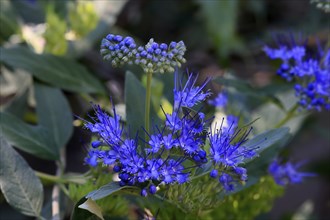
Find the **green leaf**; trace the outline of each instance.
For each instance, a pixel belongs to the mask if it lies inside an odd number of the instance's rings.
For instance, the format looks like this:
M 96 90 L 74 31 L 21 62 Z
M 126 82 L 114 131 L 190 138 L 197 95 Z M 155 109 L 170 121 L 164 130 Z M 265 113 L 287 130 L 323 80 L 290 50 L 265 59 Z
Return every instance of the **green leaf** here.
M 20 30 L 18 22 L 18 18 L 19 18 L 14 7 L 13 6 L 11 1 L 7 0 L 4 0 L 0 1 L 0 21 L 1 25 L 0 34 L 0 44 L 2 44 L 10 38 L 10 36 L 15 35 L 13 34 L 18 34 Z
M 22 119 L 24 115 L 27 108 L 27 102 L 29 93 L 29 89 L 32 84 L 32 76 L 24 71 L 20 70 L 13 71 L 8 69 L 3 65 L 1 65 L 0 70 L 1 71 L 0 80 L 1 95 L 5 97 L 7 96 L 11 98 L 0 105 L 0 110 L 13 114 Z
M 34 53 L 28 49 L 23 47 L 16 47 L 14 48 L 0 48 L 1 58 L 0 56 L 0 61 L 6 63 L 6 64 L 15 68 L 20 68 L 25 70 L 40 80 L 55 86 L 69 91 L 87 93 L 104 93 L 104 89 L 101 83 L 92 75 L 88 72 L 86 68 L 75 61 L 67 58 L 56 56 L 49 54 L 43 54 L 39 55 Z
M 296 105 L 297 99 L 293 91 L 288 91 L 290 92 L 285 92 L 276 95 L 285 108 L 283 109 L 273 103 L 266 103 L 253 111 L 251 115 L 254 117 L 260 117 L 260 120 L 254 125 L 254 129 L 258 132 L 270 129 L 275 127 L 282 119 L 286 117 L 287 114 L 290 114 L 291 109 Z M 290 128 L 290 133 L 293 134 L 297 133 L 308 115 L 307 113 L 302 111 L 297 114 L 284 124 L 283 127 L 287 127 Z
M 270 130 L 258 135 L 247 141 L 244 145 L 247 149 L 251 149 L 257 147 L 259 148 L 256 150 L 259 154 L 268 148 L 276 144 L 280 143 L 285 144 L 290 136 L 289 132 L 289 128 L 285 127 L 284 127 L 276 129 Z
M 253 179 L 256 183 L 262 175 L 267 174 L 267 168 L 270 162 L 276 157 L 279 152 L 279 149 L 286 145 L 291 138 L 291 134 L 289 132 L 289 128 L 283 127 L 282 128 L 274 129 L 263 133 L 259 135 L 247 142 L 245 146 L 249 148 L 256 146 L 261 147 L 257 150 L 260 156 L 252 160 L 246 161 L 247 165 L 246 165 L 249 175 L 249 181 Z
M 238 51 L 242 51 L 243 47 L 242 43 L 238 37 L 237 32 L 237 17 L 239 9 L 239 0 L 221 1 L 207 1 L 195 0 L 201 7 L 201 11 L 204 18 L 210 36 L 217 51 L 218 55 L 221 59 L 226 59 L 228 55 L 234 50 Z
M 53 135 L 58 149 L 65 146 L 68 141 L 73 133 L 72 114 L 69 104 L 61 90 L 56 88 L 51 87 L 40 84 L 35 84 L 35 92 L 37 104 L 37 109 L 36 107 L 38 118 L 38 124 L 48 129 L 52 135 Z
M 261 177 L 267 174 L 267 169 L 270 162 L 276 157 L 278 152 L 279 152 L 279 148 L 283 147 L 287 143 L 291 136 L 288 128 L 281 128 L 275 129 L 268 131 L 256 136 L 243 145 L 248 148 L 252 148 L 259 147 L 257 151 L 260 156 L 252 159 L 245 160 L 246 166 L 245 166 L 248 172 L 248 181 L 243 185 L 237 185 L 234 191 L 220 193 L 219 196 L 221 197 L 225 195 L 234 194 L 239 192 L 259 182 Z
M 93 200 L 98 200 L 103 198 L 109 195 L 119 191 L 123 189 L 135 189 L 135 187 L 131 187 L 125 186 L 121 187 L 118 182 L 111 182 L 107 184 L 94 191 L 90 192 L 86 197 L 87 198 L 89 198 Z
M 130 134 L 135 137 L 137 131 L 138 132 L 141 128 L 143 125 L 144 127 L 145 119 L 145 97 L 146 93 L 145 89 L 140 82 L 135 76 L 132 72 L 128 71 L 126 72 L 125 83 L 125 94 L 126 112 L 126 116 L 127 122 L 129 126 Z
M 3 135 L 9 142 L 11 144 L 20 149 L 37 157 L 50 160 L 54 160 L 59 158 L 59 152 L 57 148 L 56 149 L 56 144 L 53 138 L 50 134 L 47 129 L 41 126 L 33 126 L 26 123 L 11 114 L 7 113 L 0 113 L 0 129 Z
M 79 208 L 79 206 L 87 201 L 88 200 L 84 197 L 83 197 L 76 203 L 70 218 L 72 220 L 83 220 L 81 219 L 87 220 L 96 219 L 95 215 L 88 211 L 84 209 Z
M 78 208 L 87 210 L 88 211 L 94 214 L 100 218 L 100 219 L 104 220 L 102 213 L 102 211 L 100 207 L 95 201 L 91 199 L 87 199 L 85 202 L 78 206 Z
M 227 87 L 231 87 L 235 89 L 236 91 L 235 93 L 230 95 L 238 96 L 234 94 L 236 94 L 245 96 L 248 98 L 248 102 L 251 102 L 251 99 L 253 99 L 253 102 L 258 102 L 262 103 L 271 102 L 276 105 L 281 109 L 284 109 L 284 107 L 280 99 L 279 99 L 275 96 L 276 92 L 279 92 L 289 88 L 287 86 L 277 85 L 271 85 L 260 88 L 256 88 L 249 83 L 245 81 L 238 79 L 234 78 L 230 78 L 218 77 L 213 81 Z M 233 97 L 236 98 L 238 97 Z
M 13 207 L 22 213 L 29 216 L 33 216 L 40 217 L 41 210 L 43 201 L 43 188 L 41 183 L 27 163 L 9 144 L 1 135 L 0 138 L 0 149 L 1 153 L 0 168 L 0 187 L 3 194 L 7 202 Z

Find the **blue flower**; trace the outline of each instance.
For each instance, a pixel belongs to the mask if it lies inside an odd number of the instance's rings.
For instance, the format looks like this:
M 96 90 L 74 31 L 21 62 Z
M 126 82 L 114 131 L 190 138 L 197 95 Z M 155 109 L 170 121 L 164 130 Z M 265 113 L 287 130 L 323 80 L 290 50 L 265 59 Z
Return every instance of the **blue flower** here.
M 149 189 L 150 194 L 155 194 L 157 191 L 157 189 L 155 185 L 151 185 L 150 184 Z
M 218 170 L 213 169 L 210 173 L 210 175 L 212 178 L 216 178 L 218 175 Z
M 242 130 L 237 130 L 233 134 L 231 130 L 236 128 L 224 129 L 220 128 L 214 132 L 209 135 L 210 147 L 210 155 L 215 164 L 221 164 L 225 166 L 234 167 L 243 162 L 245 158 L 250 158 L 256 155 L 255 149 L 249 149 L 244 147 L 244 143 L 247 141 L 247 137 L 250 131 L 245 132 L 239 139 L 240 140 L 235 140 L 235 137 L 239 136 Z
M 249 134 L 252 128 L 244 132 L 240 129 L 237 128 L 237 118 L 232 116 L 227 119 L 227 126 L 222 121 L 222 123 L 219 129 L 214 129 L 209 135 L 210 148 L 210 152 L 209 156 L 215 168 L 211 171 L 210 176 L 213 178 L 217 177 L 218 170 L 219 168 L 222 172 L 219 178 L 219 181 L 227 191 L 233 190 L 235 181 L 233 176 L 237 176 L 242 181 L 247 181 L 247 170 L 239 166 L 248 158 L 252 158 L 257 156 L 256 147 L 250 148 L 244 147 L 244 143 L 247 141 L 247 137 Z
M 148 194 L 146 189 L 144 187 L 141 191 L 140 195 L 143 197 L 147 197 Z
M 85 158 L 85 160 L 86 164 L 87 164 L 93 167 L 97 166 L 98 162 L 98 155 L 97 151 L 92 151 L 92 150 L 88 152 L 88 157 Z
M 90 117 L 94 122 L 86 122 L 85 127 L 99 136 L 99 140 L 93 141 L 92 146 L 84 162 L 92 166 L 97 166 L 99 163 L 106 166 L 113 166 L 113 172 L 118 173 L 120 186 L 136 186 L 141 187 L 141 195 L 145 196 L 156 193 L 156 186 L 160 184 L 183 184 L 189 182 L 191 174 L 190 168 L 199 167 L 211 160 L 215 169 L 209 175 L 217 179 L 225 190 L 232 191 L 237 182 L 247 180 L 247 170 L 240 166 L 246 158 L 250 158 L 256 155 L 255 148 L 249 148 L 243 147 L 250 130 L 244 132 L 237 128 L 238 118 L 234 116 L 228 116 L 227 123 L 222 123 L 219 129 L 207 134 L 205 127 L 210 119 L 205 119 L 205 115 L 200 110 L 196 111 L 190 108 L 204 100 L 210 93 L 202 91 L 208 80 L 200 86 L 196 86 L 196 79 L 189 75 L 187 83 L 183 86 L 181 81 L 180 86 L 176 86 L 174 90 L 175 102 L 172 113 L 168 114 L 163 110 L 166 120 L 162 126 L 155 125 L 152 134 L 145 131 L 148 137 L 148 142 L 138 137 L 134 139 L 128 137 L 128 133 L 120 122 L 120 118 L 113 107 L 113 112 L 111 116 L 106 113 L 98 106 L 93 105 L 96 117 Z M 210 143 L 210 150 L 209 154 L 203 149 L 207 136 Z M 165 45 L 152 45 L 151 49 L 166 48 Z M 139 139 L 143 141 L 146 147 L 143 151 L 140 147 Z M 124 40 L 119 37 L 116 41 Z M 174 43 L 168 47 L 175 47 Z
M 288 81 L 296 80 L 295 89 L 296 95 L 299 99 L 298 102 L 302 108 L 306 108 L 308 110 L 315 110 L 320 111 L 324 108 L 330 110 L 330 58 L 330 49 L 328 48 L 325 50 L 319 49 L 318 53 L 313 57 L 309 55 L 307 57 L 307 47 L 291 40 L 291 44 L 286 42 L 282 38 L 279 43 L 279 48 L 271 48 L 267 46 L 263 47 L 264 52 L 272 59 L 281 59 L 283 63 L 277 71 L 277 74 Z
M 191 111 L 187 110 L 186 114 L 182 114 L 182 116 L 175 112 L 171 114 L 165 114 L 166 118 L 166 123 L 167 127 L 166 127 L 170 134 L 163 136 L 163 143 L 167 149 L 171 149 L 172 147 L 176 147 L 182 150 L 186 154 L 190 155 L 192 157 L 200 152 L 202 147 L 204 143 L 203 134 L 205 125 L 204 116 L 199 113 L 192 113 Z M 205 163 L 205 157 L 201 158 L 199 154 L 195 159 L 202 159 Z
M 316 175 L 312 173 L 300 172 L 297 169 L 303 164 L 293 164 L 290 162 L 288 162 L 284 164 L 279 164 L 278 160 L 274 160 L 269 166 L 268 170 L 271 175 L 272 175 L 275 181 L 278 185 L 282 185 L 282 186 L 290 184 L 294 184 L 301 183 L 305 177 L 311 177 Z
M 199 111 L 197 112 L 184 106 L 192 107 L 207 97 L 209 92 L 204 93 L 202 89 L 205 87 L 206 81 L 201 87 L 195 86 L 196 79 L 189 75 L 189 79 L 184 87 L 176 87 L 174 90 L 175 96 L 179 94 L 186 94 L 180 97 L 180 101 L 174 108 L 172 114 L 165 114 L 166 119 L 164 123 L 163 127 L 154 126 L 153 133 L 150 134 L 146 132 L 149 138 L 148 142 L 144 141 L 147 146 L 144 152 L 141 152 L 140 146 L 138 142 L 139 138 L 133 139 L 129 138 L 125 129 L 120 121 L 120 117 L 113 107 L 113 113 L 111 117 L 98 106 L 94 104 L 95 117 L 90 117 L 94 122 L 86 122 L 85 127 L 99 136 L 99 140 L 93 141 L 92 146 L 85 160 L 85 162 L 91 166 L 97 166 L 98 163 L 108 166 L 113 165 L 113 171 L 118 173 L 120 186 L 130 185 L 145 186 L 145 183 L 151 182 L 149 190 L 150 194 L 156 193 L 155 185 L 160 183 L 169 184 L 182 184 L 188 182 L 190 178 L 189 168 L 196 167 L 191 165 L 192 160 L 198 167 L 207 162 L 208 155 L 203 149 L 205 141 L 205 125 L 208 121 L 203 113 Z M 158 54 L 157 49 L 163 50 L 168 47 L 164 44 L 159 45 L 153 44 L 148 48 Z M 119 36 L 112 37 L 110 39 L 115 42 L 125 42 L 125 40 Z M 147 191 L 144 187 L 140 195 L 147 196 Z M 169 48 L 176 48 L 177 44 L 171 43 Z M 171 154 L 173 148 L 177 149 L 174 155 Z M 127 42 L 127 45 L 133 42 Z
M 232 176 L 228 174 L 224 173 L 222 173 L 219 178 L 219 181 L 222 185 L 226 191 L 233 191 L 234 189 L 234 180 Z
M 114 116 L 112 117 L 111 117 L 102 111 L 102 109 L 97 105 L 93 105 L 97 118 L 91 118 L 93 119 L 95 123 L 87 122 L 88 123 L 84 126 L 90 130 L 90 131 L 94 133 L 98 133 L 101 138 L 102 138 L 104 142 L 110 145 L 116 145 L 121 142 L 121 138 L 123 131 L 123 127 L 121 123 L 120 122 L 120 116 L 117 115 L 115 110 L 113 107 L 113 112 Z
M 223 108 L 227 106 L 228 100 L 227 93 L 225 92 L 220 92 L 214 100 L 209 100 L 208 102 L 209 104 L 219 108 Z
M 196 82 L 198 77 L 198 75 L 194 76 L 193 74 L 189 74 L 187 82 L 183 86 L 183 79 L 179 80 L 178 77 L 179 79 L 178 73 L 175 73 L 175 78 L 174 99 L 174 109 L 176 109 L 180 107 L 186 107 L 190 108 L 202 101 L 203 101 L 211 94 L 209 91 L 203 92 L 203 90 L 206 85 L 210 80 L 210 78 L 208 78 L 203 82 L 201 86 L 196 86 Z
M 263 51 L 272 59 L 282 59 L 283 62 L 288 62 L 288 60 L 292 58 L 292 54 L 291 50 L 287 50 L 289 49 L 285 46 L 280 46 L 280 48 L 276 48 L 276 49 L 268 47 L 269 46 L 264 46 Z
M 86 163 L 93 167 L 100 163 L 107 166 L 114 165 L 113 172 L 119 172 L 120 186 L 131 185 L 138 185 L 150 181 L 158 184 L 160 183 L 171 184 L 175 183 L 182 184 L 189 181 L 190 172 L 185 168 L 184 163 L 189 156 L 198 155 L 200 162 L 205 162 L 206 156 L 206 152 L 200 149 L 200 145 L 196 145 L 193 141 L 182 140 L 185 138 L 194 138 L 193 133 L 187 134 L 183 134 L 184 127 L 180 127 L 179 133 L 174 132 L 169 129 L 169 133 L 165 133 L 165 129 L 160 130 L 156 128 L 154 134 L 150 135 L 150 140 L 147 144 L 151 147 L 146 149 L 146 155 L 139 154 L 139 144 L 137 140 L 125 137 L 127 133 L 120 123 L 120 118 L 116 113 L 115 108 L 113 111 L 113 116 L 108 115 L 98 107 L 94 107 L 97 118 L 92 118 L 95 123 L 87 122 L 85 127 L 98 134 L 101 140 L 92 142 L 92 147 L 85 160 Z M 181 157 L 177 155 L 173 156 L 169 153 L 171 149 L 180 146 L 184 155 Z M 179 118 L 183 123 L 187 124 L 188 119 Z M 191 128 L 197 123 L 189 123 Z M 150 193 L 153 194 L 154 189 L 152 186 Z M 188 148 L 194 149 L 187 153 Z M 148 195 L 143 190 L 143 196 Z

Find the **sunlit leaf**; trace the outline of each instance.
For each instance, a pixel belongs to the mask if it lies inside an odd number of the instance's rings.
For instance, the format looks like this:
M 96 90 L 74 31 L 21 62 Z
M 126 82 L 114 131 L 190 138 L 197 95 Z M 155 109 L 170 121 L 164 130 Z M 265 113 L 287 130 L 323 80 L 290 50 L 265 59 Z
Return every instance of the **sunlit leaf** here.
M 102 213 L 102 211 L 98 204 L 93 200 L 88 198 L 85 202 L 78 206 L 78 208 L 87 210 L 88 211 L 94 214 L 99 217 L 99 218 L 103 220 L 104 219 Z
M 79 208 L 80 205 L 87 201 L 88 200 L 84 197 L 83 197 L 76 203 L 73 210 L 71 214 L 71 220 L 80 220 L 84 219 L 85 220 L 89 220 L 96 219 L 95 215 L 87 210 Z

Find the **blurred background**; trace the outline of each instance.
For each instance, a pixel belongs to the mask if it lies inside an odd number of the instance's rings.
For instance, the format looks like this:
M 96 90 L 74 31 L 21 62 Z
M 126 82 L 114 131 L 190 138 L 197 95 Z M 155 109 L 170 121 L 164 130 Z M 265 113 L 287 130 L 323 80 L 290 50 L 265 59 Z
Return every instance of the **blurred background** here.
M 124 102 L 124 87 L 126 67 L 113 69 L 110 62 L 104 62 L 99 54 L 100 40 L 109 33 L 116 33 L 126 36 L 131 36 L 144 45 L 152 37 L 158 42 L 184 41 L 187 47 L 186 57 L 187 62 L 181 69 L 200 73 L 201 78 L 208 76 L 221 76 L 228 72 L 258 88 L 266 86 L 272 82 L 285 83 L 275 75 L 278 63 L 270 61 L 261 50 L 265 44 L 274 44 L 273 36 L 278 33 L 299 33 L 303 36 L 310 37 L 307 43 L 311 48 L 316 47 L 317 41 L 329 41 L 330 16 L 318 7 L 323 1 L 297 0 L 159 0 L 97 0 L 93 1 L 55 0 L 1 0 L 0 28 L 0 44 L 2 48 L 10 48 L 14 45 L 30 49 L 33 55 L 23 49 L 16 54 L 25 54 L 25 59 L 8 52 L 1 54 L 1 88 L 0 103 L 2 110 L 8 110 L 28 122 L 35 123 L 33 92 L 30 88 L 33 80 L 46 82 L 63 89 L 74 115 L 83 116 L 90 110 L 88 101 L 96 100 L 104 104 L 110 102 L 106 97 L 112 96 L 120 111 L 120 104 Z M 286 155 L 294 161 L 307 160 L 309 169 L 318 173 L 318 177 L 309 179 L 298 185 L 288 186 L 282 196 L 276 199 L 268 212 L 260 215 L 256 219 L 328 219 L 330 215 L 330 117 L 328 112 L 321 112 L 308 116 L 287 148 Z M 33 60 L 35 54 L 51 54 L 76 63 L 104 85 L 102 95 L 86 95 L 98 85 L 87 82 L 86 87 L 75 87 L 80 81 L 79 72 L 72 86 L 59 81 L 53 83 L 42 77 L 44 73 L 34 69 L 28 58 Z M 79 126 L 75 126 L 73 134 L 67 146 L 67 172 L 83 172 L 89 169 L 83 163 L 90 135 Z M 40 159 L 19 151 L 34 169 L 49 173 L 55 173 L 55 162 Z M 1 195 L 0 215 L 2 219 L 29 219 L 8 206 Z M 215 94 L 220 90 L 219 86 L 211 84 L 210 88 Z M 40 61 L 39 65 L 53 68 L 53 64 Z M 34 79 L 27 72 L 33 72 Z M 138 77 L 141 70 L 136 69 Z

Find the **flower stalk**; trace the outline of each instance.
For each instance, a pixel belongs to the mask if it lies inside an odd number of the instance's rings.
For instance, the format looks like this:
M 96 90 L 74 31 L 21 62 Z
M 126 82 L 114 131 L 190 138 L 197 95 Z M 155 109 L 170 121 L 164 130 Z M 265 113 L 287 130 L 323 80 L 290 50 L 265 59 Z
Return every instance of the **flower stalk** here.
M 145 108 L 145 129 L 149 134 L 150 132 L 150 111 L 151 93 L 151 87 L 152 77 L 152 73 L 153 72 L 149 71 L 147 73 L 147 80 L 146 91 Z M 146 133 L 145 138 L 146 142 L 148 140 L 148 136 Z
M 289 113 L 288 111 L 286 115 L 275 127 L 275 128 L 279 128 L 281 127 L 294 117 L 296 116 L 296 110 L 297 110 L 299 106 L 300 105 L 296 104 L 289 110 Z

